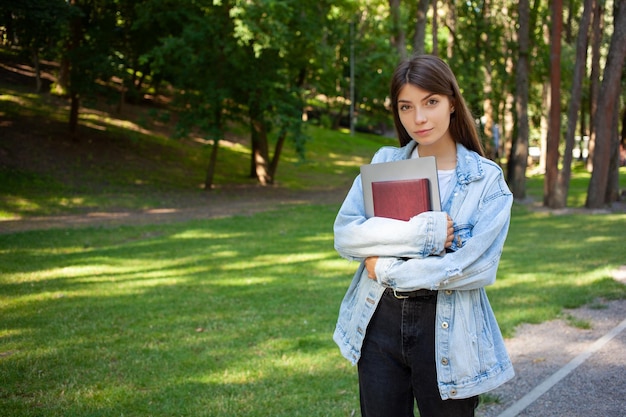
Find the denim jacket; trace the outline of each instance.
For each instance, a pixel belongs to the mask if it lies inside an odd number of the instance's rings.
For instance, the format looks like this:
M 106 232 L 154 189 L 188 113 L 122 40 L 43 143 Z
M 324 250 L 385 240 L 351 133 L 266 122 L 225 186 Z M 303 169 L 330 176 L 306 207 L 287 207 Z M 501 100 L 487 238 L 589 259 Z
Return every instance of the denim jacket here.
M 335 248 L 342 257 L 361 262 L 341 304 L 334 339 L 344 356 L 355 365 L 358 361 L 367 328 L 385 288 L 407 291 L 422 289 L 438 290 L 435 343 L 438 386 L 442 399 L 471 397 L 491 390 L 512 378 L 514 374 L 500 331 L 486 294 L 484 287 L 495 282 L 497 269 L 510 221 L 510 213 L 513 197 L 506 184 L 501 170 L 496 164 L 457 144 L 456 183 L 451 183 L 452 190 L 448 199 L 442 202 L 442 212 L 426 212 L 412 218 L 407 222 L 377 217 L 365 218 L 361 178 L 357 176 L 341 207 L 334 224 Z M 374 156 L 372 164 L 409 158 L 417 143 L 413 141 L 402 148 L 383 147 Z M 376 280 L 369 279 L 363 261 L 370 256 L 379 256 L 376 266 Z M 447 212 L 454 221 L 454 241 L 452 247 L 444 251 L 447 229 Z

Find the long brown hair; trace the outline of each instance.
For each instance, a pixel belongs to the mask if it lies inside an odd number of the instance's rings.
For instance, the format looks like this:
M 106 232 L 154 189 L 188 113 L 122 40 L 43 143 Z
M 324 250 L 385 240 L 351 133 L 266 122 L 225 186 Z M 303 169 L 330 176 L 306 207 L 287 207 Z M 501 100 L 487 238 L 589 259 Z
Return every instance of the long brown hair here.
M 410 84 L 432 93 L 444 95 L 448 97 L 455 110 L 451 117 L 449 129 L 454 140 L 484 157 L 484 151 L 478 135 L 474 120 L 461 94 L 456 78 L 447 63 L 434 55 L 417 55 L 400 63 L 395 70 L 392 78 L 390 91 L 395 127 L 401 147 L 408 144 L 412 139 L 400 121 L 398 106 L 398 98 L 400 91 L 406 84 Z

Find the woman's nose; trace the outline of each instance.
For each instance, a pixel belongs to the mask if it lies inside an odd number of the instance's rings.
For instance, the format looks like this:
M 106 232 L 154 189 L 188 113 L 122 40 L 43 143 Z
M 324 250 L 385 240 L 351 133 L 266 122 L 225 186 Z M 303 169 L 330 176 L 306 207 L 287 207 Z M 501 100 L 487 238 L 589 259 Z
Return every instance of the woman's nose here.
M 427 119 L 424 111 L 417 108 L 415 111 L 415 123 L 420 124 L 424 123 Z

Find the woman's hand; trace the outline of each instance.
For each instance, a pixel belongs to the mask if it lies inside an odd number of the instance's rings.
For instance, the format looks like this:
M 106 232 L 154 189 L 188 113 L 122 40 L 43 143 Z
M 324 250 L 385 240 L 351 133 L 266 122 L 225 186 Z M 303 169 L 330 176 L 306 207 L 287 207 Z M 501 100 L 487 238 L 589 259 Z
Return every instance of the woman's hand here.
M 448 215 L 447 217 L 448 221 L 447 230 L 447 236 L 445 244 L 445 248 L 450 248 L 452 245 L 454 238 L 454 229 L 453 222 L 452 218 Z
M 375 266 L 378 259 L 378 256 L 372 256 L 374 257 L 369 257 L 365 259 L 365 266 L 368 272 L 368 278 L 373 279 L 371 280 L 376 280 Z

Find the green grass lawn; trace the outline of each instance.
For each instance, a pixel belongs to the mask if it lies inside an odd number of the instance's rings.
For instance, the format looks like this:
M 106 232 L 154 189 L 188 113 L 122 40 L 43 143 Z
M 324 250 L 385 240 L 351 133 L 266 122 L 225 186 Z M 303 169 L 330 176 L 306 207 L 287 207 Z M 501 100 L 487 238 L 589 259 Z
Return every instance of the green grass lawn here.
M 341 357 L 331 338 L 339 305 L 357 264 L 340 259 L 333 249 L 332 225 L 339 204 L 310 206 L 296 205 L 253 215 L 160 225 L 67 229 L 0 234 L 0 416 L 245 416 L 358 416 L 357 370 Z M 563 310 L 589 303 L 601 309 L 603 299 L 626 298 L 626 287 L 610 279 L 610 271 L 626 263 L 623 248 L 626 214 L 554 215 L 516 204 L 497 282 L 487 290 L 505 336 L 512 337 L 519 323 L 537 323 L 562 316 Z M 0 216 L 8 217 L 70 213 L 94 209 L 159 207 L 168 192 L 198 193 L 208 149 L 139 131 L 128 142 L 112 126 L 106 135 L 81 144 L 60 172 L 37 169 L 0 169 Z M 394 141 L 365 134 L 352 136 L 311 127 L 306 161 L 298 160 L 292 150 L 286 150 L 279 169 L 279 185 L 291 189 L 347 188 L 361 164 L 366 163 L 378 146 Z M 247 152 L 242 145 L 224 146 L 219 180 L 246 183 Z M 6 115 L 15 118 L 16 126 L 36 125 L 31 117 L 45 118 L 51 104 L 30 95 L 32 117 L 15 107 L 5 107 Z M 569 200 L 575 206 L 583 205 L 588 174 L 577 170 Z M 528 195 L 541 196 L 541 177 L 530 178 Z M 24 93 L 0 88 L 0 100 L 13 102 Z M 56 138 L 37 136 L 42 145 L 56 150 Z M 52 133 L 59 132 L 53 114 L 45 123 Z M 73 182 L 78 172 L 87 175 L 80 184 Z M 46 153 L 32 154 L 45 164 Z M 108 148 L 121 162 L 104 154 Z M 626 168 L 621 170 L 621 184 L 625 184 Z M 112 147 L 93 148 L 103 141 Z
M 338 258 L 332 247 L 332 223 L 338 207 L 334 205 L 295 206 L 256 215 L 155 226 L 53 230 L 0 235 L 1 280 L 0 287 L 0 415 L 25 416 L 179 416 L 349 416 L 358 409 L 356 371 L 339 354 L 331 339 L 337 311 L 356 264 Z M 600 298 L 626 298 L 626 287 L 610 279 L 609 271 L 625 262 L 621 245 L 626 214 L 551 216 L 516 207 L 497 282 L 488 292 L 505 335 L 512 336 L 517 323 L 539 322 L 559 317 L 564 307 L 576 307 Z
M 355 265 L 339 259 L 332 248 L 331 226 L 337 207 L 293 207 L 249 217 L 237 217 L 161 226 L 34 232 L 0 236 L 3 272 L 0 284 L 1 325 L 0 330 L 0 414 L 19 416 L 53 415 L 74 416 L 150 415 L 225 416 L 312 416 L 349 415 L 356 406 L 354 370 L 340 355 L 330 339 L 338 306 Z

